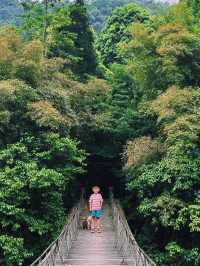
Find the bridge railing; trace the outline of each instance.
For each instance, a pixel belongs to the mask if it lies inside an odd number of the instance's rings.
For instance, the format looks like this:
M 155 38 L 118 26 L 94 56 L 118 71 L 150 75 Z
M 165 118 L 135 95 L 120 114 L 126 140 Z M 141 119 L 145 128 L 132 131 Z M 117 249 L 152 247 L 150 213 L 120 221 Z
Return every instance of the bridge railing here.
M 52 242 L 48 248 L 43 252 L 41 256 L 34 261 L 30 266 L 52 266 L 56 265 L 56 260 L 59 260 L 59 265 L 62 266 L 60 265 L 66 266 L 64 260 L 68 255 L 71 248 L 73 242 L 76 238 L 78 233 L 79 224 L 79 220 L 81 211 L 84 204 L 84 191 L 83 189 L 82 194 L 80 200 L 77 205 L 74 206 L 72 210 L 62 231 L 56 240 Z
M 130 228 L 125 216 L 124 212 L 119 202 L 120 201 L 115 200 L 113 194 L 112 190 L 110 190 L 110 197 L 112 208 L 113 221 L 115 234 L 115 245 L 118 250 L 122 253 L 123 257 L 123 264 L 121 265 L 136 266 L 157 266 L 144 251 L 140 248 L 133 235 Z

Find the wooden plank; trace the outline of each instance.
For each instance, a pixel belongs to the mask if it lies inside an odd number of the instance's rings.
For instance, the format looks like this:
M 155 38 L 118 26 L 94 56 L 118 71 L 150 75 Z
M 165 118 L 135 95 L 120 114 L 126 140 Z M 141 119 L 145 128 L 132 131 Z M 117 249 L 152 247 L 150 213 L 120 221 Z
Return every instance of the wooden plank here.
M 78 236 L 76 240 L 72 242 L 72 247 L 68 256 L 63 256 L 64 264 L 68 266 L 73 265 L 79 266 L 84 265 L 92 266 L 99 265 L 97 266 L 104 265 L 113 266 L 122 265 L 123 257 L 114 246 L 115 240 L 115 236 L 113 228 L 112 219 L 110 215 L 110 207 L 106 204 L 104 208 L 104 217 L 102 220 L 102 233 L 96 233 L 92 234 L 89 230 L 79 230 Z M 55 265 L 58 266 L 63 266 L 58 258 Z M 63 247 L 61 247 L 62 253 L 66 247 L 63 243 Z
M 113 199 L 111 208 L 109 204 L 105 204 L 103 213 L 104 213 L 102 221 L 102 233 L 92 233 L 87 230 L 77 229 L 80 227 L 78 221 L 80 210 L 78 216 L 76 212 L 68 230 L 64 231 L 64 235 L 60 238 L 56 248 L 49 253 L 51 256 L 51 260 L 47 260 L 39 266 L 43 266 L 108 266 L 117 266 L 121 265 L 134 266 L 156 266 L 140 247 L 139 247 L 132 234 L 122 210 Z M 80 215 L 87 217 L 88 212 L 85 212 Z M 113 213 L 111 217 L 111 209 Z M 37 265 L 39 264 L 35 264 L 33 266 Z

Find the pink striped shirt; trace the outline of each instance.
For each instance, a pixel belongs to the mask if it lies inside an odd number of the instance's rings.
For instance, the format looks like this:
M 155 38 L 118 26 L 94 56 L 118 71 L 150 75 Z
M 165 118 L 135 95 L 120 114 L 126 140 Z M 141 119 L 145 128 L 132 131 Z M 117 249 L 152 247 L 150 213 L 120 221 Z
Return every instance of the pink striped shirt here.
M 90 205 L 90 209 L 93 210 L 101 210 L 103 201 L 102 195 L 99 193 L 95 194 L 94 192 L 90 197 L 89 201 Z

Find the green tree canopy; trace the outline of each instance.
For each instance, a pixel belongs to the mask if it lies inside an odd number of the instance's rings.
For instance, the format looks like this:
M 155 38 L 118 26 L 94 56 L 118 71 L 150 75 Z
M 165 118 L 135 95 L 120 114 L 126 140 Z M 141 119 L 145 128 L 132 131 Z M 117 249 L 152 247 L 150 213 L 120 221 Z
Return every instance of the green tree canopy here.
M 120 41 L 124 41 L 129 39 L 129 35 L 127 31 L 127 26 L 132 23 L 135 22 L 139 22 L 144 23 L 142 22 L 148 21 L 149 17 L 147 12 L 145 10 L 134 4 L 129 4 L 122 7 L 120 7 L 113 11 L 112 15 L 109 17 L 104 26 L 101 32 L 98 40 L 98 44 L 97 46 L 100 52 L 103 62 L 107 65 L 111 64 L 111 63 L 120 61 L 120 57 L 117 51 L 117 45 Z
M 76 74 L 82 75 L 85 73 L 90 74 L 95 73 L 95 72 L 97 65 L 96 53 L 93 44 L 94 40 L 93 33 L 89 25 L 89 20 L 87 14 L 87 9 L 84 3 L 84 1 L 78 0 L 76 0 L 75 3 L 70 6 L 70 12 L 69 10 L 71 21 L 72 21 L 71 25 L 69 25 L 68 29 L 70 33 L 75 34 L 74 47 L 73 55 L 77 58 L 77 61 L 74 66 L 74 70 Z

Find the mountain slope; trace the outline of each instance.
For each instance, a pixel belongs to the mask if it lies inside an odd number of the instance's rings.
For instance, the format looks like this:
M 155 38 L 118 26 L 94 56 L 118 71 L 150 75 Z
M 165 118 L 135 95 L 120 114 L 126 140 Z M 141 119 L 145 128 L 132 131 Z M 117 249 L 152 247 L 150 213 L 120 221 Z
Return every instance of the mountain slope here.
M 153 13 L 158 13 L 162 11 L 166 6 L 167 5 L 159 2 L 155 2 L 154 0 L 87 0 L 85 1 L 88 7 L 88 10 L 90 18 L 91 25 L 94 27 L 97 32 L 101 30 L 103 24 L 107 17 L 111 15 L 112 11 L 117 7 L 125 5 L 129 3 L 136 3 L 148 9 Z M 16 0 L 0 0 L 0 23 L 17 22 L 19 21 L 19 16 L 23 11 L 19 4 L 20 3 Z M 71 2 L 73 2 L 73 0 L 65 0 L 65 4 Z
M 18 16 L 21 14 L 22 10 L 22 9 L 18 3 L 18 1 L 16 0 L 0 0 L 0 22 L 6 23 L 9 22 L 16 22 L 18 20 Z
M 166 8 L 167 4 L 166 3 L 156 2 L 153 0 L 91 0 L 88 2 L 88 6 L 90 17 L 90 19 L 91 23 L 97 32 L 101 30 L 103 24 L 107 17 L 111 15 L 112 11 L 116 8 L 130 3 L 135 3 L 143 7 L 144 7 L 150 11 L 150 13 L 156 14 L 162 12 L 162 10 Z

